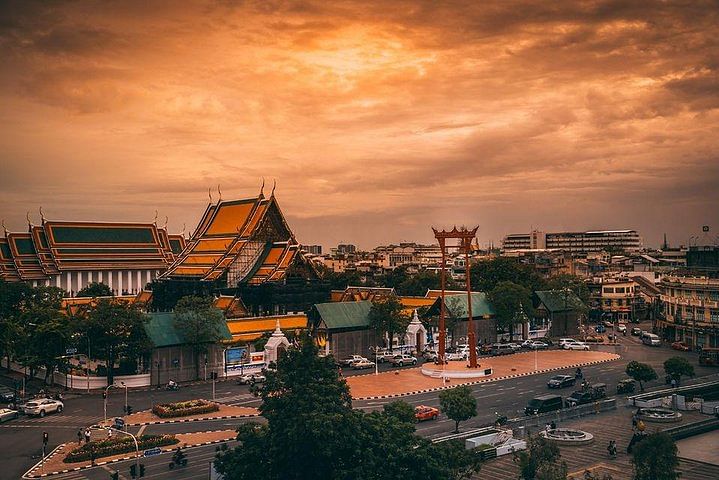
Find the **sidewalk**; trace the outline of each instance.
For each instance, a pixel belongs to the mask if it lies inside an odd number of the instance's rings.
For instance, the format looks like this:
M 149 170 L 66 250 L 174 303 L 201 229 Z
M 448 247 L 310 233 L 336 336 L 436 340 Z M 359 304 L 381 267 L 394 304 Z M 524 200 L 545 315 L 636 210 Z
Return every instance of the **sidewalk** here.
M 429 377 L 421 373 L 421 367 L 384 372 L 377 375 L 371 374 L 347 377 L 353 399 L 365 399 L 384 398 L 421 393 L 455 387 L 460 385 L 481 383 L 522 376 L 544 373 L 551 371 L 606 362 L 619 359 L 619 355 L 600 351 L 580 351 L 550 350 L 536 352 L 536 361 L 537 369 L 535 370 L 535 352 L 527 352 L 495 357 L 479 357 L 478 362 L 482 368 L 492 367 L 494 373 L 490 376 L 464 380 L 454 379 L 443 384 L 442 379 Z M 455 361 L 448 364 L 446 368 L 456 370 L 467 369 L 465 361 Z
M 634 409 L 621 406 L 616 410 L 569 421 L 563 422 L 557 426 L 582 430 L 594 435 L 594 442 L 588 445 L 578 446 L 560 446 L 562 458 L 567 463 L 571 477 L 577 480 L 582 479 L 583 472 L 588 469 L 597 474 L 607 473 L 612 475 L 613 480 L 632 480 L 632 456 L 625 451 L 632 435 L 631 426 L 631 417 Z M 518 466 L 513 462 L 511 454 L 484 463 L 479 473 L 472 478 L 479 480 L 516 480 L 519 475 Z M 719 478 L 719 466 L 700 464 L 693 460 L 682 459 L 679 469 L 684 480 L 705 480 Z M 646 422 L 648 432 L 653 433 L 685 423 L 691 423 L 708 417 L 695 412 L 682 412 L 683 416 L 681 423 L 662 424 Z M 617 440 L 618 454 L 616 459 L 609 460 L 606 449 L 610 440 Z

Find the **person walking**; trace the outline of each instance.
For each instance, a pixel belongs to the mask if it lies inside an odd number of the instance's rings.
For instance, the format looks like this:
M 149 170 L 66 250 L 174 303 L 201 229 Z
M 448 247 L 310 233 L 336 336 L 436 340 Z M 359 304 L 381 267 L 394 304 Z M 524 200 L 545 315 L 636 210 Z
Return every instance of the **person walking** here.
M 78 444 L 80 445 L 82 444 L 83 436 L 83 432 L 80 430 L 78 430 L 77 435 L 78 440 Z
M 111 440 L 112 438 L 112 429 L 108 428 L 108 432 L 107 436 L 108 440 Z
M 91 440 L 91 433 L 89 428 L 85 430 L 85 442 L 86 444 L 90 442 Z

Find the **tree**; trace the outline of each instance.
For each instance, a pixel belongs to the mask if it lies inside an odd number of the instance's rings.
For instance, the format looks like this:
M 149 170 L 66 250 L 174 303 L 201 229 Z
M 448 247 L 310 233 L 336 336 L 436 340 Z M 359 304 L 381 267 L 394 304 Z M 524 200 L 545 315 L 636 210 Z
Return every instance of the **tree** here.
M 117 360 L 122 357 L 138 360 L 146 355 L 152 347 L 144 329 L 144 324 L 147 320 L 147 316 L 136 305 L 109 299 L 100 299 L 95 306 L 90 306 L 79 315 L 77 330 L 84 337 L 79 345 L 86 345 L 88 338 L 91 344 L 91 353 L 96 358 L 104 358 L 106 362 L 108 384 L 112 384 L 114 380 L 114 366 Z
M 563 480 L 567 478 L 567 466 L 565 462 L 561 461 L 561 455 L 558 446 L 554 443 L 540 436 L 531 436 L 528 441 L 527 449 L 514 453 L 513 461 L 518 464 L 520 471 L 520 479 L 525 480 Z
M 652 434 L 640 442 L 634 447 L 632 462 L 634 466 L 634 480 L 676 480 L 678 476 L 676 469 L 679 463 L 677 446 L 671 437 L 665 432 Z
M 678 357 L 672 357 L 666 360 L 663 364 L 666 375 L 674 379 L 678 382 L 680 381 L 682 374 L 693 378 L 694 374 L 694 367 L 685 358 L 676 356 Z
M 108 285 L 100 282 L 92 282 L 77 292 L 76 297 L 109 297 L 113 296 L 113 292 Z
M 34 373 L 41 366 L 45 368 L 45 384 L 51 377 L 54 371 L 63 364 L 66 345 L 70 335 L 69 323 L 67 317 L 53 304 L 47 304 L 35 303 L 21 313 L 20 318 L 22 322 L 21 334 L 22 342 L 22 364 L 30 368 L 32 377 Z
M 252 423 L 242 425 L 238 430 L 239 447 L 218 454 L 216 468 L 226 478 L 235 479 L 298 480 L 308 478 L 323 480 L 339 479 L 348 480 L 390 480 L 412 476 L 423 478 L 467 478 L 465 472 L 478 470 L 477 456 L 456 451 L 456 445 L 438 446 L 414 434 L 414 421 L 396 413 L 406 408 L 397 404 L 389 409 L 393 412 L 378 411 L 367 413 L 352 409 L 350 392 L 345 381 L 340 375 L 332 357 L 318 357 L 316 345 L 305 335 L 299 348 L 289 348 L 278 360 L 276 369 L 266 370 L 267 380 L 259 391 L 263 402 L 259 410 L 267 420 L 267 425 Z
M 395 333 L 405 332 L 410 321 L 410 316 L 404 313 L 404 307 L 397 297 L 389 296 L 381 299 L 373 300 L 369 315 L 369 325 L 379 333 L 386 333 L 388 338 L 390 351 L 392 348 Z
M 383 410 L 386 415 L 394 417 L 403 422 L 408 423 L 415 423 L 415 414 L 414 407 L 408 403 L 402 400 L 396 400 L 383 406 Z
M 586 282 L 576 275 L 563 273 L 547 279 L 547 288 L 550 290 L 554 290 L 561 291 L 567 289 L 573 292 L 584 304 L 588 304 L 590 297 L 590 293 L 588 288 Z
M 476 400 L 472 394 L 471 388 L 467 386 L 462 386 L 443 391 L 439 394 L 440 406 L 441 411 L 447 415 L 451 419 L 455 421 L 455 433 L 459 433 L 459 423 L 477 415 L 477 405 Z
M 541 290 L 546 287 L 546 283 L 535 269 L 531 266 L 520 263 L 517 259 L 506 257 L 499 257 L 489 260 L 481 261 L 471 266 L 470 272 L 471 278 L 471 285 L 475 291 L 483 291 L 488 292 L 492 290 L 501 282 L 508 281 L 522 286 L 531 291 Z
M 488 300 L 492 305 L 496 314 L 497 326 L 509 330 L 510 334 L 510 341 L 512 340 L 514 331 L 514 326 L 522 323 L 528 320 L 534 313 L 531 298 L 531 292 L 523 286 L 509 281 L 502 281 L 488 293 Z
M 0 358 L 6 357 L 7 361 L 7 369 L 10 370 L 10 363 L 19 348 L 19 341 L 22 329 L 22 324 L 19 318 L 21 311 L 26 300 L 30 295 L 31 288 L 25 282 L 6 282 L 0 278 Z
M 209 344 L 217 343 L 223 336 L 223 326 L 225 321 L 223 313 L 213 305 L 213 299 L 209 297 L 187 296 L 180 299 L 175 308 L 174 325 L 184 338 L 187 345 L 191 346 L 195 360 L 196 378 L 200 377 L 200 355 L 207 352 Z
M 642 363 L 635 361 L 630 361 L 626 368 L 627 375 L 636 380 L 640 382 L 640 390 L 644 392 L 643 382 L 651 381 L 657 379 L 658 377 L 654 369 L 650 365 Z

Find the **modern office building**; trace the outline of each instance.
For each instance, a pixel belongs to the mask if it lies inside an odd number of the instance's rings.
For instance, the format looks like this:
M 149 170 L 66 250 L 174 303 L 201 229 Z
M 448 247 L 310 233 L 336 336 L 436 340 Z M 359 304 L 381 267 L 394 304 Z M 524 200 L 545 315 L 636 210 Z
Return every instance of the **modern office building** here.
M 533 231 L 527 234 L 509 234 L 503 240 L 503 250 L 508 251 L 530 249 L 556 249 L 574 253 L 583 253 L 605 251 L 616 251 L 631 252 L 641 250 L 643 246 L 641 238 L 635 230 L 603 230 L 599 231 L 571 232 L 562 232 L 548 233 L 537 231 Z

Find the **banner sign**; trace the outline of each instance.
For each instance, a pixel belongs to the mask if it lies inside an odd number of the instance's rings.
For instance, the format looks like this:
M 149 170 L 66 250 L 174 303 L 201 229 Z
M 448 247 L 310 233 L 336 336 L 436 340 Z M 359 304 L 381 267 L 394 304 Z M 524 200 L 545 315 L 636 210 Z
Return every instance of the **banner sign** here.
M 225 362 L 227 366 L 230 366 L 248 363 L 249 361 L 249 353 L 247 348 L 234 347 L 236 348 L 229 348 L 225 350 Z

